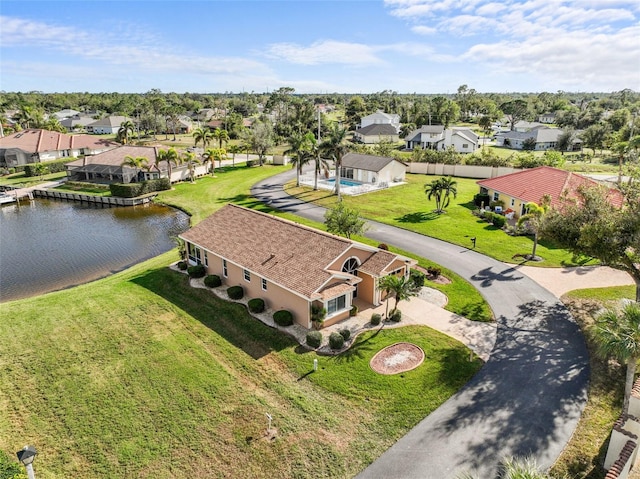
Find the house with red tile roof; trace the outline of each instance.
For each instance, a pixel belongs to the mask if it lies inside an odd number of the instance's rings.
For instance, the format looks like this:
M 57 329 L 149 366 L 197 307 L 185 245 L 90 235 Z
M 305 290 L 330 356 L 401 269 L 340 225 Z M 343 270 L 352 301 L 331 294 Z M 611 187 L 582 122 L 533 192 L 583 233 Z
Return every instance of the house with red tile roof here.
M 579 187 L 605 187 L 593 179 L 574 173 L 547 166 L 542 166 L 492 178 L 481 180 L 477 182 L 480 188 L 480 193 L 489 195 L 491 201 L 503 201 L 505 209 L 513 209 L 517 218 L 525 213 L 525 203 L 532 202 L 540 204 L 546 194 L 551 198 L 551 207 L 556 207 L 560 205 L 563 198 L 577 198 Z M 609 189 L 609 195 L 610 201 L 618 206 L 622 206 L 623 198 L 619 190 Z
M 310 309 L 313 304 L 326 308 L 325 327 L 348 317 L 355 298 L 372 305 L 379 305 L 382 299 L 377 286 L 379 278 L 390 274 L 407 275 L 415 260 L 260 212 L 232 204 L 228 204 L 180 236 L 186 243 L 190 264 L 203 264 L 209 274 L 218 275 L 226 286 L 241 285 L 247 298 L 262 298 L 270 309 L 275 311 L 283 309 L 292 312 L 296 323 L 307 328 L 312 328 Z
M 63 158 L 72 158 L 100 153 L 118 147 L 119 143 L 84 134 L 74 135 L 39 129 L 26 129 L 7 136 L 0 139 L 0 166 L 13 167 L 30 163 L 46 162 Z

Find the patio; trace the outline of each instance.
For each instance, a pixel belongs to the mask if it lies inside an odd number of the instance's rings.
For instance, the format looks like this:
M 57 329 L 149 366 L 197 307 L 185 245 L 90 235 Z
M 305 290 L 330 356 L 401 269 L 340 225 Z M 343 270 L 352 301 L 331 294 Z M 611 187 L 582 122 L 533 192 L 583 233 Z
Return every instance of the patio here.
M 391 187 L 405 184 L 405 182 L 394 182 L 390 183 L 386 182 L 374 183 L 362 183 L 346 178 L 341 178 L 341 186 L 340 190 L 342 194 L 353 196 L 364 194 L 374 191 L 382 190 Z M 332 177 L 326 178 L 318 177 L 317 184 L 318 189 L 327 190 L 335 190 L 335 176 Z M 315 179 L 314 175 L 302 175 L 300 178 L 300 184 L 309 187 L 313 188 L 315 184 Z

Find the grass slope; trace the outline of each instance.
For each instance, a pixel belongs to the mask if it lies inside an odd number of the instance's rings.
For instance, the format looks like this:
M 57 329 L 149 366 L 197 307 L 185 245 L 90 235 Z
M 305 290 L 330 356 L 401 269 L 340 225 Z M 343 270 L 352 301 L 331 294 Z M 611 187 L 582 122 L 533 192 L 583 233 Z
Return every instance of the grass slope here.
M 479 360 L 469 363 L 467 350 L 458 342 L 427 328 L 405 328 L 360 336 L 354 349 L 338 357 L 319 357 L 298 347 L 292 340 L 249 317 L 242 306 L 218 301 L 210 292 L 189 287 L 185 276 L 165 268 L 176 253 L 168 253 L 117 275 L 66 291 L 2 305 L 4 317 L 13 320 L 0 322 L 0 450 L 15 451 L 25 443 L 36 444 L 40 452 L 36 466 L 39 475 L 46 478 L 87 477 L 298 477 L 350 477 L 362 469 L 403 434 L 464 384 L 480 366 Z M 424 348 L 427 359 L 422 367 L 399 376 L 375 375 L 367 364 L 376 351 L 400 340 L 412 341 Z M 265 412 L 271 413 L 277 433 L 272 441 L 265 436 Z M 319 359 L 319 372 L 309 374 L 314 358 Z

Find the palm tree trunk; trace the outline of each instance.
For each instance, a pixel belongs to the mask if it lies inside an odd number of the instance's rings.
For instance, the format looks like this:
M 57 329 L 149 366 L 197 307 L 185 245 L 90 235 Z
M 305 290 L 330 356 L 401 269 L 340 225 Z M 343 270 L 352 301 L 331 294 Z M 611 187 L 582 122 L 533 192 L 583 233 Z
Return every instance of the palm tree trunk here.
M 535 232 L 534 233 L 534 240 L 532 254 L 531 253 L 532 258 L 530 259 L 535 259 L 536 257 L 536 252 L 538 241 L 538 235 L 537 231 Z
M 320 166 L 320 164 L 319 159 L 316 159 L 316 162 L 314 176 L 314 191 L 317 191 L 318 187 L 318 177 Z
M 335 188 L 339 203 L 341 200 L 340 185 L 341 187 L 340 179 L 341 161 L 337 160 L 336 161 L 336 173 Z
M 625 390 L 624 402 L 623 407 L 623 414 L 629 413 L 628 412 L 630 397 L 635 377 L 636 366 L 640 356 L 632 356 L 628 361 L 626 369 Z

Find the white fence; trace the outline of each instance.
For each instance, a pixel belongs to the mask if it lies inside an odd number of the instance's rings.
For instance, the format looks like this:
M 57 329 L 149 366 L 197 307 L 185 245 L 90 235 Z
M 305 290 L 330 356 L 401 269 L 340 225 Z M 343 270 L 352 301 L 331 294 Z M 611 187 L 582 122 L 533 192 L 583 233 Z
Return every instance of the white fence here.
M 508 167 L 475 166 L 469 165 L 449 165 L 434 163 L 410 162 L 406 171 L 409 173 L 446 176 L 470 178 L 483 179 L 492 178 L 524 170 L 518 168 Z

